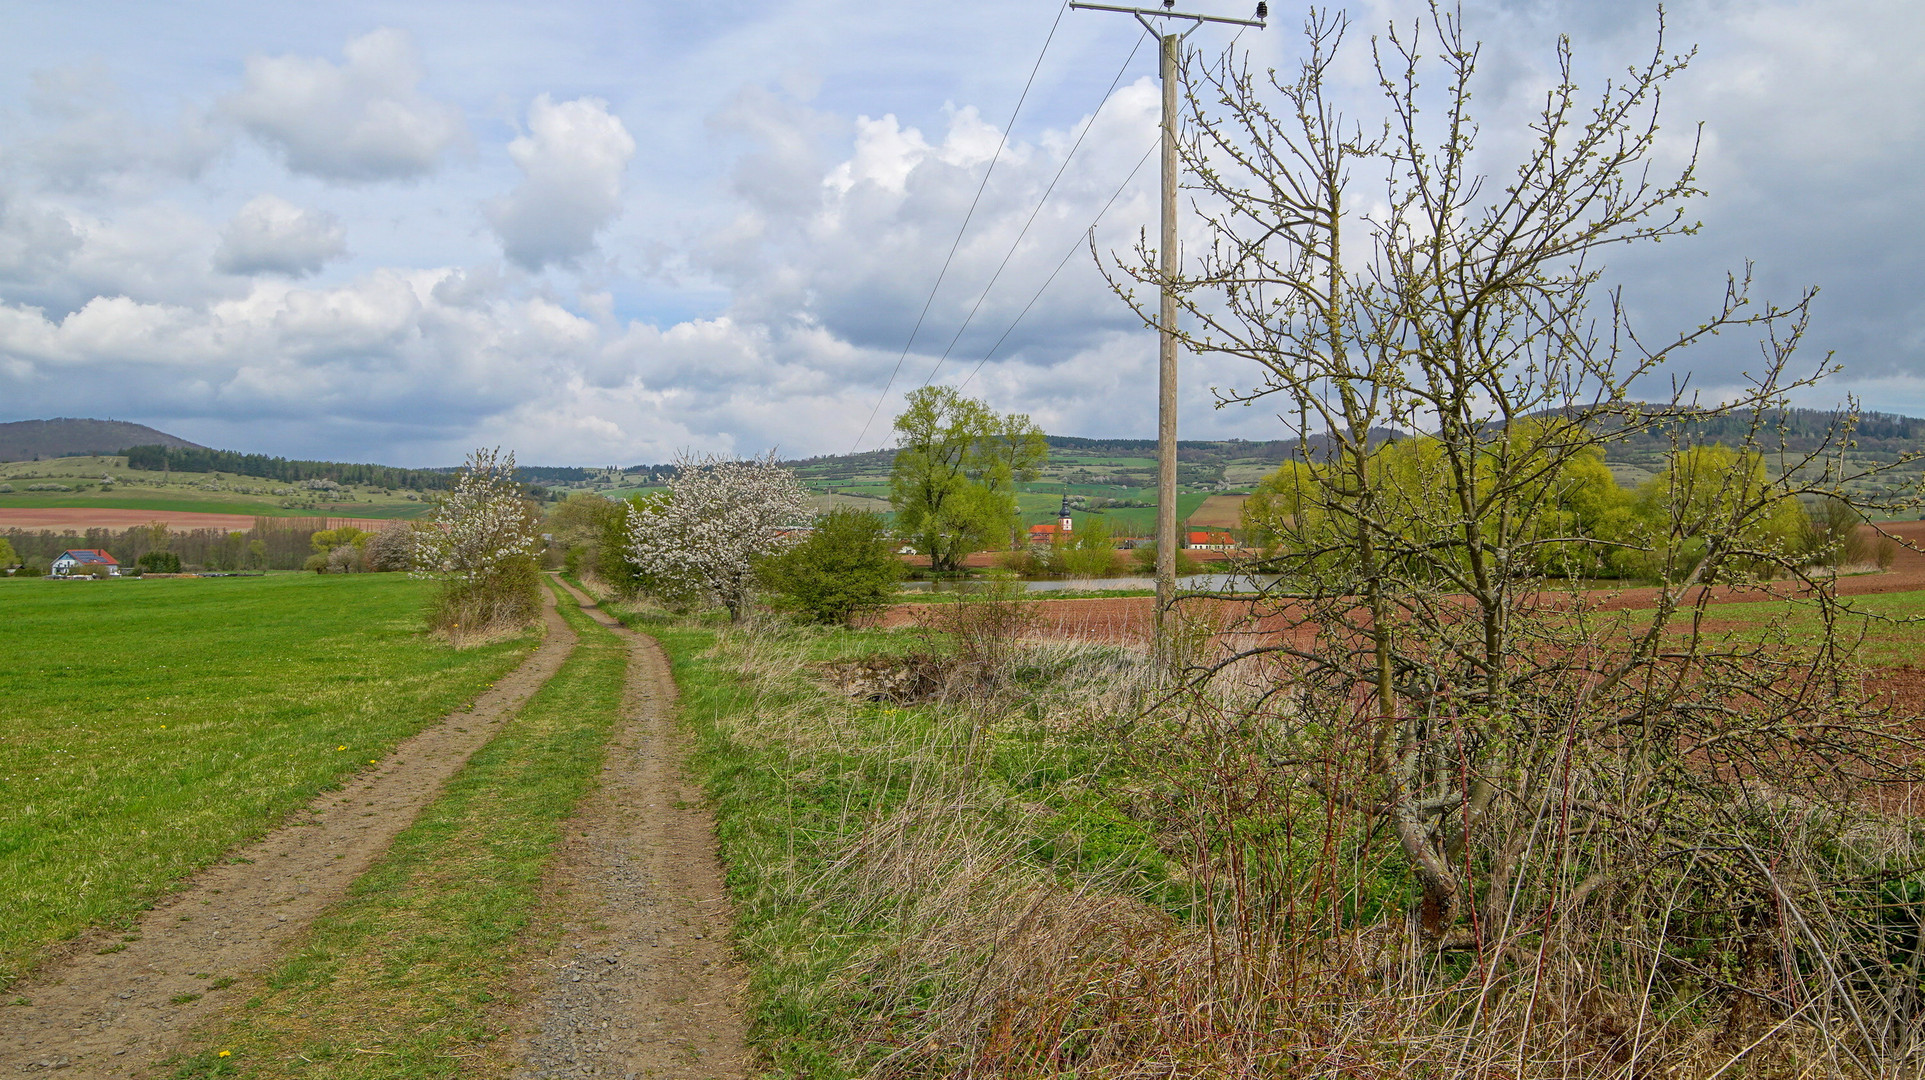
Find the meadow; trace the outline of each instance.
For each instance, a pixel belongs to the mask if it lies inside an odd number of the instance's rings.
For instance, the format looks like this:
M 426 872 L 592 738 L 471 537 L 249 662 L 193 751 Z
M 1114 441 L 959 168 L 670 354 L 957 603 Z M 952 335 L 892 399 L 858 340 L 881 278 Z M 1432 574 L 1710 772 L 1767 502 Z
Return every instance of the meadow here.
M 131 580 L 77 583 L 0 579 L 0 807 L 0 988 L 28 972 L 60 942 L 95 928 L 125 928 L 144 904 L 236 844 L 264 833 L 295 809 L 477 694 L 518 662 L 535 644 L 533 634 L 457 653 L 421 634 L 428 583 L 397 575 L 305 575 L 233 579 Z
M 0 490 L 0 509 L 78 508 L 285 516 L 325 515 L 339 517 L 406 518 L 426 513 L 433 496 L 351 485 L 334 492 L 314 491 L 293 483 L 226 473 L 174 473 L 129 469 L 125 456 L 92 456 L 0 463 L 0 482 L 13 490 Z M 60 489 L 33 491 L 29 487 Z

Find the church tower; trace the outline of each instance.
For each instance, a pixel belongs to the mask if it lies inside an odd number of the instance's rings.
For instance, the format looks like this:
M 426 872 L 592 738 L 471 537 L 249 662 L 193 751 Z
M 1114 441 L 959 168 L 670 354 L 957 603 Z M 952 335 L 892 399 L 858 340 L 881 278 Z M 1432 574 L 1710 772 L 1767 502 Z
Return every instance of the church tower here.
M 1073 524 L 1068 497 L 1066 493 L 1062 500 L 1059 516 L 1059 524 L 1061 532 L 1066 534 L 1072 531 Z

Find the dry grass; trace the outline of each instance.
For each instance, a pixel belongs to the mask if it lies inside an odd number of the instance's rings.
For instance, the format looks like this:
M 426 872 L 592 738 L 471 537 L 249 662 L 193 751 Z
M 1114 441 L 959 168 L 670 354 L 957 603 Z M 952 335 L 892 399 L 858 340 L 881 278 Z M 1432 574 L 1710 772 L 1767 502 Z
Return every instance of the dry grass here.
M 748 625 L 709 639 L 669 634 L 715 781 L 743 948 L 756 970 L 757 1039 L 778 1075 L 1212 1077 L 1690 1078 L 1923 1075 L 1915 1030 L 1917 968 L 1902 948 L 1919 936 L 1880 917 L 1913 917 L 1917 904 L 1879 905 L 1820 883 L 1845 859 L 1867 868 L 1913 864 L 1919 839 L 1901 822 L 1854 818 L 1763 790 L 1704 844 L 1729 849 L 1775 837 L 1749 879 L 1739 858 L 1710 856 L 1601 889 L 1582 880 L 1580 857 L 1545 860 L 1532 887 L 1573 902 L 1544 912 L 1519 911 L 1494 948 L 1439 950 L 1415 932 L 1409 873 L 1276 762 L 1260 728 L 1290 722 L 1293 706 L 1273 696 L 1281 670 L 1251 659 L 1184 693 L 1156 682 L 1142 653 L 1090 643 L 1023 641 L 1021 624 L 984 603 L 943 625 L 965 671 L 996 657 L 992 676 L 951 681 L 948 694 L 910 710 L 847 700 L 810 674 L 825 657 L 920 649 L 928 638 Z M 1208 663 L 1217 627 L 1199 624 L 1181 636 L 1190 663 Z M 1582 844 L 1567 827 L 1544 832 L 1546 847 Z M 1756 903 L 1760 888 L 1778 890 L 1769 911 Z M 1815 943 L 1852 946 L 1829 959 Z

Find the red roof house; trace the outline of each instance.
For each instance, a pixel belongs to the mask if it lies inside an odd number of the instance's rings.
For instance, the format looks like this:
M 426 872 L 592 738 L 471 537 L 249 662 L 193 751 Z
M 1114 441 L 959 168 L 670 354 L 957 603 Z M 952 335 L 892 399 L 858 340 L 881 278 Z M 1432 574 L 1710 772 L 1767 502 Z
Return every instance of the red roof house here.
M 117 560 L 104 550 L 94 549 L 73 549 L 62 552 L 51 564 L 51 572 L 57 576 L 66 576 L 78 568 L 106 567 L 111 575 L 119 575 L 119 565 Z
M 1227 532 L 1212 530 L 1190 530 L 1185 533 L 1184 542 L 1185 548 L 1192 550 L 1232 551 L 1237 549 L 1239 545 L 1233 536 Z

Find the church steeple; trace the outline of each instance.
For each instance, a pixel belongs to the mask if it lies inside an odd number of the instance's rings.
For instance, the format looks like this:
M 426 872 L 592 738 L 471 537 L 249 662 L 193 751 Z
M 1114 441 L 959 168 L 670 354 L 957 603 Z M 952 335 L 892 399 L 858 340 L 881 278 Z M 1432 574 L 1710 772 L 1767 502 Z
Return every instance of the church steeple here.
M 1069 497 L 1066 493 L 1063 497 L 1059 514 L 1059 525 L 1062 532 L 1067 533 L 1072 531 L 1073 523 L 1070 508 Z

